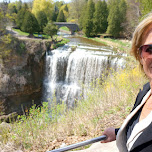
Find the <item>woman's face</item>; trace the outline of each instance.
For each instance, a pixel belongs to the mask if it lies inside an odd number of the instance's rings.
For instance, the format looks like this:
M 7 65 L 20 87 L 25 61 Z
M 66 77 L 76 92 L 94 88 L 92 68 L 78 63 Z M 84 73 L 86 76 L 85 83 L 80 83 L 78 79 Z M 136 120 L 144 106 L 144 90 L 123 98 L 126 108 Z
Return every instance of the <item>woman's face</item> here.
M 142 54 L 141 57 L 140 61 L 143 66 L 143 69 L 145 73 L 150 80 L 152 80 L 152 55 L 150 52 L 149 55 L 146 51 L 144 55 L 144 52 L 142 57 Z M 143 37 L 142 45 L 152 44 L 152 25 L 151 28 L 147 31 Z

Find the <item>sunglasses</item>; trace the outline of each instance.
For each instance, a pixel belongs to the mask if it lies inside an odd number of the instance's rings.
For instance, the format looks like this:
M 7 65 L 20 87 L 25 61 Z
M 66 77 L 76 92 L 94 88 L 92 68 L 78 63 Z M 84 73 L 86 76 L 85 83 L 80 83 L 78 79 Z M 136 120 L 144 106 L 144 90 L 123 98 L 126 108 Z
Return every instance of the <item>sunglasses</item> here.
M 146 58 L 145 59 L 150 57 L 150 55 L 152 55 L 152 44 L 146 44 L 148 45 L 143 45 L 139 47 L 140 54 L 142 58 Z M 152 56 L 151 56 L 151 57 L 152 57 Z

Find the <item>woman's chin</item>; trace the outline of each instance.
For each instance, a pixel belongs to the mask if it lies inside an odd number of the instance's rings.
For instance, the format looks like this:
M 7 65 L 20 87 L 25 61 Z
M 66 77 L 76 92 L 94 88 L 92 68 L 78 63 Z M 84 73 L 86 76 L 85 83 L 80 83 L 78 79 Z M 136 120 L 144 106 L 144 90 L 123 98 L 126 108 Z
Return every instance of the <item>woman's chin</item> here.
M 152 80 L 152 73 L 151 73 L 147 75 L 151 82 Z

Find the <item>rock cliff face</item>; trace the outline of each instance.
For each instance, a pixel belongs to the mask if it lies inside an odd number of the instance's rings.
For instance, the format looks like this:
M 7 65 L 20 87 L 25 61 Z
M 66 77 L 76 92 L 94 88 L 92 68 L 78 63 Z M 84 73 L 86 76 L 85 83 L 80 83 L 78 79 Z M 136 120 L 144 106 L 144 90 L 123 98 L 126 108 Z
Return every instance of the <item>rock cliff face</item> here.
M 0 59 L 0 115 L 5 115 L 9 114 L 13 112 L 21 113 L 27 108 L 33 104 L 40 104 L 41 102 L 42 86 L 44 71 L 44 59 L 45 53 L 47 49 L 46 45 L 47 41 L 21 40 L 15 40 L 11 45 L 11 50 L 9 54 L 5 57 Z

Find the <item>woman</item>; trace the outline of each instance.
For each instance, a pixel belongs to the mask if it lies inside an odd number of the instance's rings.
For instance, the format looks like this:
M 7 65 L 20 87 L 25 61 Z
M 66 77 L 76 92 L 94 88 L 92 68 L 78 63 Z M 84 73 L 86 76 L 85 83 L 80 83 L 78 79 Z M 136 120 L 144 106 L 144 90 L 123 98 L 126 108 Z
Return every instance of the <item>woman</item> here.
M 120 152 L 151 152 L 152 150 L 152 90 L 152 38 L 152 13 L 151 13 L 138 25 L 133 35 L 131 52 L 132 52 L 135 58 L 139 61 L 140 65 L 143 70 L 145 74 L 149 79 L 149 84 L 148 82 L 145 86 L 144 84 L 143 90 L 139 92 L 137 96 L 136 101 L 133 108 L 131 112 L 125 120 L 120 129 L 110 128 L 106 129 L 103 134 L 107 135 L 107 139 L 101 143 L 104 143 L 116 140 L 117 146 Z

